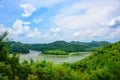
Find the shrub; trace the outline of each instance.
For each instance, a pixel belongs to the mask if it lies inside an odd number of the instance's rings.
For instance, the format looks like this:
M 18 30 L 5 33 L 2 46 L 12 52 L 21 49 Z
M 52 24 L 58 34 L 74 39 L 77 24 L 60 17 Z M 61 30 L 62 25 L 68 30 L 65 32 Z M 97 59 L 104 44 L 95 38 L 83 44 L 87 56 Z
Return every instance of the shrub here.
M 46 50 L 48 51 L 44 51 L 43 54 L 56 55 L 66 55 L 68 54 L 64 51 L 58 50 Z

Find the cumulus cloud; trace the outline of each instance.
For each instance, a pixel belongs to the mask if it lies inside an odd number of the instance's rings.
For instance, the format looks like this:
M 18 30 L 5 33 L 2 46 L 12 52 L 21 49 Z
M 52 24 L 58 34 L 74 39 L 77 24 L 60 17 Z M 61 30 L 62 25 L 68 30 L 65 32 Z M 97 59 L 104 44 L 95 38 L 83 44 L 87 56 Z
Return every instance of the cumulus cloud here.
M 34 11 L 36 11 L 36 8 L 30 4 L 20 4 L 20 6 L 24 11 L 24 13 L 20 14 L 24 17 L 28 17 L 31 16 Z
M 32 29 L 34 30 L 31 30 L 29 24 L 31 23 L 29 22 L 24 22 L 21 20 L 16 20 L 14 23 L 12 28 L 10 29 L 9 30 L 10 34 L 20 36 L 18 35 L 22 35 L 22 37 L 29 37 L 30 38 L 42 36 L 39 34 L 41 34 L 40 30 L 36 27 Z
M 43 19 L 33 19 L 33 22 L 37 24 L 43 21 L 41 20 Z
M 12 27 L 7 27 L 9 28 L 6 27 L 2 24 L 0 24 L 0 32 L 3 32 L 8 31 L 9 32 L 9 36 L 13 39 L 17 40 L 15 41 L 20 41 L 25 40 L 26 41 L 28 39 L 32 40 L 33 38 L 37 39 L 43 36 L 41 36 L 41 31 L 36 27 L 31 30 L 29 24 L 31 23 L 29 22 L 25 22 L 21 20 L 17 19 L 13 24 Z
M 0 24 L 0 32 L 8 31 L 10 35 L 14 35 L 15 36 L 23 34 L 25 34 L 30 31 L 30 27 L 27 25 L 25 24 L 27 23 L 28 25 L 29 22 L 24 22 L 21 20 L 17 20 L 12 24 L 14 25 L 10 28 L 11 27 L 6 27 L 2 24 Z
M 21 20 L 16 20 L 13 24 L 12 28 L 9 29 L 10 34 L 18 35 L 27 33 L 30 29 L 31 28 L 27 25 L 31 23 L 29 22 L 24 22 Z
M 91 35 L 91 33 L 94 31 L 87 29 L 89 30 L 78 31 L 80 32 L 75 32 L 74 35 L 75 37 L 79 37 L 84 36 L 85 37 Z
M 27 37 L 30 37 L 32 38 L 35 37 L 33 38 L 41 36 L 41 33 L 39 29 L 35 27 L 33 31 L 28 34 L 27 33 Z
M 21 36 L 22 36 L 21 39 L 28 39 L 32 41 L 30 42 L 41 41 L 45 42 L 44 41 L 48 42 L 51 41 L 58 40 L 62 39 L 67 41 L 72 40 L 86 41 L 103 39 L 104 40 L 110 39 L 109 40 L 118 38 L 120 39 L 119 34 L 120 36 L 120 28 L 119 30 L 120 22 L 120 16 L 113 18 L 116 14 L 119 15 L 119 13 L 115 13 L 120 11 L 119 9 L 120 5 L 118 4 L 120 4 L 119 0 L 97 0 L 92 1 L 86 0 L 77 0 L 73 1 L 65 0 L 28 0 L 30 1 L 25 0 L 21 3 L 27 3 L 29 2 L 31 4 L 20 4 L 20 6 L 24 11 L 22 14 L 23 17 L 30 17 L 30 18 L 35 25 L 31 24 L 30 26 L 31 22 L 25 22 L 21 20 L 16 20 L 13 24 L 11 28 L 10 27 L 8 28 L 1 24 L 0 27 L 0 31 L 3 31 L 8 30 L 12 36 L 13 35 L 14 37 L 18 36 L 17 38 Z M 32 13 L 36 11 L 38 9 L 40 9 L 40 11 L 45 9 L 45 11 L 42 11 L 44 12 L 31 17 Z M 104 22 L 105 22 L 104 25 L 102 25 L 100 24 Z M 51 25 L 55 25 L 53 26 L 51 28 Z M 60 3 L 63 2 L 63 4 Z M 39 28 L 37 27 L 38 25 L 39 27 Z M 42 21 L 45 20 L 44 22 Z M 40 25 L 38 24 L 41 23 Z
M 82 1 L 81 3 L 81 1 L 77 3 L 73 3 L 73 5 L 65 7 L 62 7 L 55 16 L 53 16 L 51 21 L 53 21 L 51 22 L 57 26 L 67 28 L 71 28 L 82 27 L 80 28 L 88 27 L 92 27 L 96 25 L 98 25 L 104 21 L 106 21 L 107 17 L 110 16 L 111 13 L 117 8 L 118 8 L 119 4 L 117 1 L 109 1 L 109 4 L 108 1 L 109 0 L 105 1 L 101 0 L 103 1 L 96 1 L 92 2 Z M 83 11 L 84 9 L 84 13 L 80 13 Z M 103 3 L 104 1 L 104 5 Z
M 84 1 L 79 1 L 76 3 L 74 3 L 69 6 L 65 6 L 60 8 L 58 12 L 55 16 L 51 17 L 51 23 L 56 26 L 59 27 L 60 27 L 61 31 L 63 34 L 64 39 L 70 40 L 74 40 L 76 37 L 76 40 L 84 40 L 82 41 L 89 39 L 89 40 L 98 39 L 102 39 L 104 40 L 108 38 L 107 36 L 110 36 L 110 33 L 115 32 L 108 27 L 101 25 L 102 22 L 104 22 L 108 21 L 111 17 L 110 17 L 114 12 L 114 11 L 119 9 L 119 4 L 118 0 L 115 0 L 114 2 L 111 0 L 102 0 L 98 1 L 90 2 L 87 0 L 82 0 Z M 118 26 L 120 22 L 118 17 L 114 19 L 110 23 L 110 24 L 113 28 L 113 24 L 118 24 L 115 26 Z M 115 33 L 113 34 L 118 34 L 118 30 L 117 33 Z M 55 26 L 54 28 L 56 28 Z
M 4 32 L 8 30 L 9 29 L 5 28 L 3 24 L 0 24 L 0 32 Z
M 110 33 L 109 38 L 120 38 L 120 28 L 115 29 L 113 32 Z
M 45 7 L 50 7 L 62 2 L 66 1 L 68 0 L 28 0 L 30 1 L 26 0 L 25 2 L 27 3 L 31 3 L 33 5 L 38 8 Z
M 58 33 L 56 32 L 60 32 L 60 28 L 51 28 L 50 30 L 53 32 Z
M 108 24 L 110 27 L 115 28 L 120 27 L 120 16 L 119 16 L 117 17 L 116 17 L 112 19 L 111 20 Z

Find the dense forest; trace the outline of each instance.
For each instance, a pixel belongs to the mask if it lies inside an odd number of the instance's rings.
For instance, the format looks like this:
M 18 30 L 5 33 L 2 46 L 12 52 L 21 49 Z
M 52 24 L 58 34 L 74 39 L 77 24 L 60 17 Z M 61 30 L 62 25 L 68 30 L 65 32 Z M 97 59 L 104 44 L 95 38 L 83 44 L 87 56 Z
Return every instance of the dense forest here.
M 75 41 L 70 42 L 62 41 L 56 41 L 51 43 L 45 44 L 23 44 L 25 43 L 10 41 L 12 42 L 8 42 L 11 44 L 11 52 L 14 53 L 12 52 L 21 53 L 29 53 L 29 50 L 35 50 L 45 52 L 43 51 L 52 50 L 58 50 L 68 52 L 66 53 L 73 52 L 88 51 L 95 51 L 102 46 L 109 44 L 111 44 L 109 42 L 105 41 L 99 41 L 101 42 L 96 41 L 92 41 L 87 43 L 83 42 L 78 42 L 80 41 L 75 42 Z
M 119 80 L 120 78 L 120 41 L 115 43 L 104 46 L 101 50 L 98 50 L 91 55 L 82 60 L 75 63 L 54 64 L 52 62 L 42 61 L 34 62 L 31 58 L 30 62 L 24 61 L 20 63 L 19 60 L 19 56 L 18 56 L 15 54 L 7 54 L 9 53 L 9 49 L 6 43 L 7 40 L 6 35 L 7 37 L 7 33 L 6 32 L 1 35 L 0 36 L 0 80 Z

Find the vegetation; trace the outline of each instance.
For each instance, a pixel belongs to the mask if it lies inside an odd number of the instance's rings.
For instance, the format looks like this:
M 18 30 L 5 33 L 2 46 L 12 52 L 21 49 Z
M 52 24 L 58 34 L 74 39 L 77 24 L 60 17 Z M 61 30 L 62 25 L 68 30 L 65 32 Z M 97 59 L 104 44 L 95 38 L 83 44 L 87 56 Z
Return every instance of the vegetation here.
M 1 35 L 0 36 L 0 61 L 6 61 L 7 59 L 7 49 L 8 51 L 7 45 L 4 44 L 9 40 L 6 38 L 6 37 L 8 33 L 6 32 Z
M 54 55 L 67 55 L 69 54 L 64 51 L 58 50 L 48 50 L 46 51 L 45 51 L 41 54 L 45 54 Z
M 94 52 L 72 52 L 68 54 L 70 55 L 68 56 L 80 55 L 85 54 L 89 54 Z
M 0 80 L 119 80 L 120 78 L 120 41 L 116 43 L 105 46 L 103 49 L 99 50 L 90 56 L 82 60 L 75 63 L 69 64 L 71 63 L 57 64 L 57 65 L 52 63 L 52 62 L 41 61 L 35 62 L 31 59 L 29 63 L 27 61 L 23 61 L 21 64 L 19 61 L 19 57 L 14 54 L 8 54 L 8 50 L 5 43 L 7 39 L 6 37 L 7 35 L 7 31 L 0 36 Z
M 25 44 L 23 44 L 19 42 L 11 42 L 11 53 L 29 53 L 29 50 L 27 45 Z
M 84 52 L 89 51 L 95 51 L 100 48 L 100 47 L 111 43 L 104 41 L 99 41 L 101 42 L 94 41 L 87 43 L 83 42 L 79 42 L 77 41 L 78 42 L 73 41 L 69 43 L 64 41 L 56 41 L 51 43 L 45 44 L 25 44 L 18 42 L 10 42 L 11 44 L 11 52 L 26 53 L 28 53 L 30 49 L 31 50 L 35 50 L 45 52 L 43 51 L 52 50 L 59 50 L 67 52 L 67 53 L 72 52 L 81 52 L 86 51 Z
M 120 76 L 120 40 L 119 42 L 109 45 L 105 46 L 102 50 L 99 50 L 90 56 L 80 61 L 69 65 L 70 67 L 71 65 L 71 68 L 77 71 L 78 71 L 82 72 L 81 77 L 82 80 L 119 80 Z

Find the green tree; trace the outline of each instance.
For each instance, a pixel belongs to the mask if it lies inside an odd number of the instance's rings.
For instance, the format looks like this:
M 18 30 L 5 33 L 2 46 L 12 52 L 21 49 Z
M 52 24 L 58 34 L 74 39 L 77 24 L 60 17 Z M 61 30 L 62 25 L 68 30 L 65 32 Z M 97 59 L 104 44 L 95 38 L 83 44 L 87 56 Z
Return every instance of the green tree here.
M 6 42 L 8 41 L 7 34 L 8 36 L 8 32 L 5 32 L 1 34 L 0 37 L 0 63 L 2 61 L 6 61 L 7 59 L 7 55 L 8 51 L 7 53 Z

